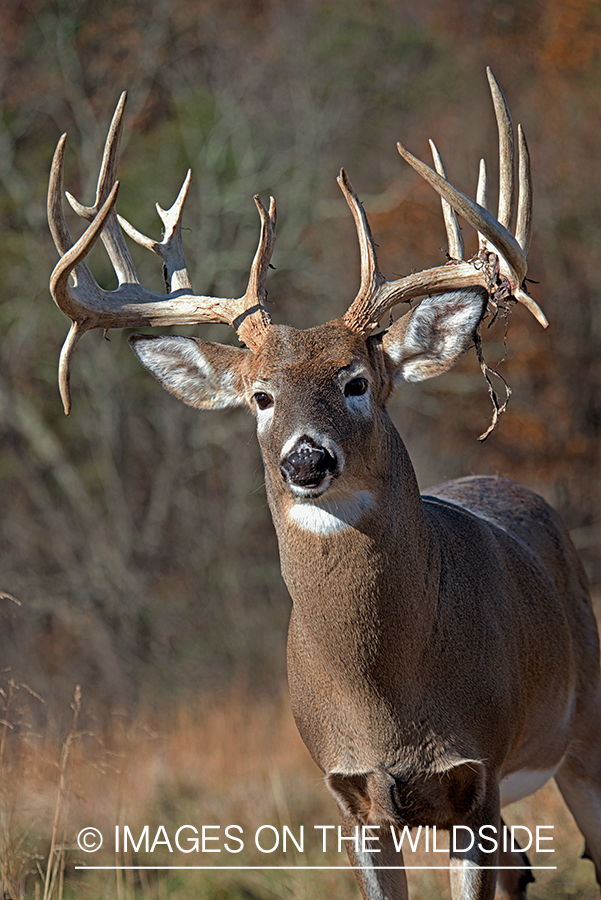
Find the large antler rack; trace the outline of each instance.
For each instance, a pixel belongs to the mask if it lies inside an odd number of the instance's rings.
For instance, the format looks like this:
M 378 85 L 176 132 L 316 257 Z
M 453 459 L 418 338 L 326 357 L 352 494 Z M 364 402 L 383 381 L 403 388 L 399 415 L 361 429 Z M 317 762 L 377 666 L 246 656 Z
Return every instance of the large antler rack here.
M 273 197 L 268 210 L 258 195 L 254 197 L 261 219 L 261 232 L 246 291 L 241 298 L 219 298 L 194 295 L 185 262 L 181 234 L 181 220 L 191 177 L 188 173 L 177 199 L 169 211 L 156 206 L 164 227 L 164 238 L 158 242 L 144 236 L 114 211 L 119 185 L 116 179 L 126 93 L 121 96 L 113 117 L 105 145 L 94 206 L 85 207 L 66 192 L 72 209 L 91 223 L 75 244 L 69 232 L 62 206 L 64 160 L 66 135 L 61 136 L 53 159 L 48 190 L 48 217 L 51 233 L 61 258 L 51 275 L 50 290 L 57 305 L 73 322 L 61 352 L 59 367 L 59 387 L 66 414 L 70 411 L 70 365 L 75 347 L 83 333 L 94 328 L 161 326 L 209 323 L 225 323 L 235 328 L 241 340 L 254 351 L 260 346 L 271 323 L 265 304 L 267 272 L 275 241 L 276 209 Z M 134 241 L 157 254 L 162 260 L 167 293 L 159 294 L 146 290 L 140 282 L 121 230 L 120 225 Z M 118 279 L 118 288 L 107 292 L 98 285 L 84 260 L 99 237 L 102 239 Z
M 421 296 L 477 286 L 483 286 L 492 298 L 499 295 L 512 298 L 524 305 L 543 327 L 547 327 L 547 321 L 541 309 L 523 289 L 531 234 L 532 212 L 532 189 L 528 149 L 522 128 L 518 125 L 518 190 L 515 235 L 510 232 L 516 203 L 514 137 L 513 125 L 503 93 L 489 67 L 487 72 L 499 133 L 499 202 L 497 219 L 486 208 L 487 181 L 485 163 L 481 161 L 476 202 L 449 183 L 437 147 L 430 141 L 436 171 L 415 157 L 399 143 L 397 147 L 400 154 L 441 196 L 449 250 L 449 263 L 388 282 L 378 268 L 375 247 L 365 212 L 344 170 L 340 174 L 338 181 L 353 215 L 359 240 L 361 261 L 361 282 L 358 294 L 343 318 L 347 325 L 360 333 L 367 334 L 375 328 L 384 314 L 396 304 Z M 460 214 L 479 233 L 479 252 L 472 260 L 465 261 L 463 243 L 456 213 Z

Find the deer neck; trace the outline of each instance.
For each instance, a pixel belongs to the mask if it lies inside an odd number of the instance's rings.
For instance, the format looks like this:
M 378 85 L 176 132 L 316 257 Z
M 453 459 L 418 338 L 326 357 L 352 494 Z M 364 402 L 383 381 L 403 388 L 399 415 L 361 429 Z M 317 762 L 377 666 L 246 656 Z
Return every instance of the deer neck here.
M 355 622 L 389 624 L 380 631 L 379 641 L 388 633 L 394 641 L 403 633 L 419 653 L 424 634 L 428 631 L 425 620 L 435 615 L 439 562 L 438 548 L 425 515 L 413 468 L 404 444 L 385 413 L 387 425 L 380 433 L 379 459 L 362 486 L 349 497 L 333 488 L 331 502 L 324 494 L 324 502 L 316 505 L 317 511 L 299 509 L 294 500 L 268 472 L 266 479 L 268 497 L 279 544 L 282 573 L 294 603 L 294 616 L 321 642 L 338 642 L 338 636 L 348 644 L 348 628 Z

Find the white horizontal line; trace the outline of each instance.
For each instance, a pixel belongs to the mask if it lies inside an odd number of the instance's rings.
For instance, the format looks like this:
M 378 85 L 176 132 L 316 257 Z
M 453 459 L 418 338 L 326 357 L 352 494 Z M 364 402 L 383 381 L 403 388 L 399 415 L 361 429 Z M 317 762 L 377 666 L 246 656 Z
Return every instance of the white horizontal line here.
M 147 866 L 143 865 L 129 866 L 97 866 L 77 865 L 73 868 L 80 871 L 91 870 L 212 870 L 328 870 L 404 870 L 410 869 L 425 870 L 453 870 L 462 867 L 458 866 L 298 866 L 167 866 Z M 522 870 L 525 866 L 480 866 L 470 865 L 470 869 Z M 530 866 L 530 870 L 555 870 L 558 866 Z

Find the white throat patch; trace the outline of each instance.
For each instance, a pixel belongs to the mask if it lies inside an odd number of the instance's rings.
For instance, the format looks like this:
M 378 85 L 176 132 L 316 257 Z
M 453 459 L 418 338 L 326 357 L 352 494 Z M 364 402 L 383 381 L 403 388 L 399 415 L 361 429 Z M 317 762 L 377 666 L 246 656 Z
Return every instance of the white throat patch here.
M 311 533 L 325 535 L 343 531 L 353 527 L 358 521 L 372 509 L 375 499 L 371 491 L 362 490 L 342 496 L 338 499 L 332 498 L 317 498 L 309 500 L 296 502 L 289 511 L 289 516 L 300 528 Z

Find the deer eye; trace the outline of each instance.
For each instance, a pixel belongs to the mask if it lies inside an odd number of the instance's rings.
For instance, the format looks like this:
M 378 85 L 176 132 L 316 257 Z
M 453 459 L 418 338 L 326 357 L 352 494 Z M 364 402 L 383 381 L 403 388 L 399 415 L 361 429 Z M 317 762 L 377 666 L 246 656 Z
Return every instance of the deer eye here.
M 257 406 L 260 410 L 264 410 L 270 408 L 274 403 L 273 397 L 269 394 L 265 392 L 259 391 L 254 394 L 253 397 Z
M 359 396 L 365 394 L 368 388 L 368 380 L 362 377 L 351 379 L 345 386 L 344 391 L 345 396 Z

